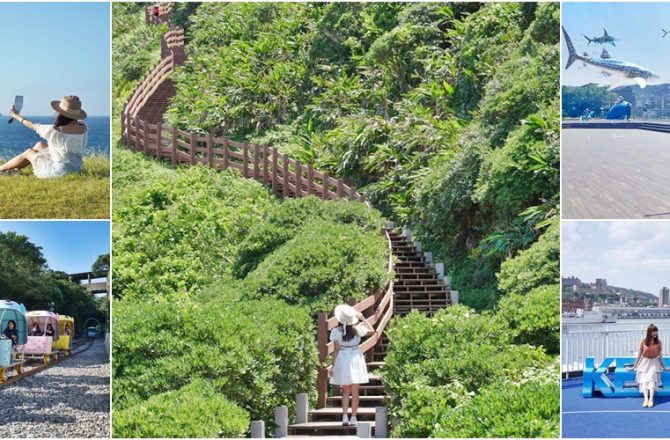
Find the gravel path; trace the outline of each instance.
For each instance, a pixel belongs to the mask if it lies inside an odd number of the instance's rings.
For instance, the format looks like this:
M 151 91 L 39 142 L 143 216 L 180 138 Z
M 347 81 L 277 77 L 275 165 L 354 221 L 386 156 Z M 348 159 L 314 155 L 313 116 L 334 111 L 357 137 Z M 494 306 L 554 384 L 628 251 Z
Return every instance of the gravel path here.
M 110 437 L 110 366 L 103 341 L 97 340 L 88 350 L 64 361 L 53 367 L 24 379 L 0 391 L 0 438 L 15 437 L 35 438 Z

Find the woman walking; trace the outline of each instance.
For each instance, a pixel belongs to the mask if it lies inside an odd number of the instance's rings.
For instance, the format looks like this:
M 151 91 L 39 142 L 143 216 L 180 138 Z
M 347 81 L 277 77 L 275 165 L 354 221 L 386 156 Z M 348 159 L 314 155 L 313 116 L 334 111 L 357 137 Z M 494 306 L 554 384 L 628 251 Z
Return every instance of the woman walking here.
M 34 131 L 47 142 L 39 141 L 32 147 L 0 166 L 0 175 L 18 173 L 19 170 L 32 164 L 35 176 L 39 178 L 59 177 L 71 173 L 80 172 L 83 164 L 82 156 L 85 151 L 88 140 L 86 125 L 81 122 L 87 115 L 82 109 L 81 101 L 75 96 L 66 96 L 60 101 L 52 101 L 51 106 L 58 113 L 52 125 L 34 123 L 18 114 L 13 107 L 9 110 L 10 115 L 26 127 Z
M 632 368 L 636 373 L 636 381 L 644 397 L 643 407 L 648 407 L 650 408 L 654 406 L 654 394 L 661 382 L 661 374 L 665 368 L 663 361 L 662 344 L 658 336 L 658 328 L 652 323 L 647 329 L 646 337 L 640 341 L 639 350 L 636 361 Z
M 366 360 L 361 351 L 359 346 L 362 338 L 370 332 L 375 332 L 373 328 L 362 314 L 349 305 L 344 304 L 336 307 L 334 314 L 340 325 L 332 330 L 330 334 L 330 340 L 335 342 L 334 363 L 331 372 L 330 383 L 341 387 L 343 416 L 342 417 L 342 424 L 355 426 L 357 422 L 357 413 L 359 405 L 359 385 L 369 382 Z M 348 415 L 350 397 L 351 399 L 351 419 Z

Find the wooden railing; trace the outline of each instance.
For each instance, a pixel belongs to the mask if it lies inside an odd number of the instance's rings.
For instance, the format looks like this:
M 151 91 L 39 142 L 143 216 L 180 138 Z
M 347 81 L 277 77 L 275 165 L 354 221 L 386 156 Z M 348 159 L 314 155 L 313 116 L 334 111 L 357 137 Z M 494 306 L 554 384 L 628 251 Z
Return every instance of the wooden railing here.
M 161 61 L 133 92 L 124 108 L 122 116 L 122 135 L 124 142 L 135 151 L 141 151 L 148 155 L 153 155 L 158 161 L 169 160 L 173 165 L 184 164 L 204 164 L 221 171 L 231 168 L 239 170 L 244 177 L 253 178 L 271 187 L 274 193 L 278 195 L 300 197 L 315 195 L 325 200 L 346 198 L 364 203 L 365 199 L 354 186 L 346 185 L 342 179 L 337 179 L 289 157 L 270 147 L 237 142 L 225 137 L 185 131 L 159 123 L 153 124 L 141 119 L 140 114 L 151 97 L 163 83 L 169 80 L 176 66 L 184 64 L 185 58 L 183 28 L 173 28 L 164 34 L 161 43 Z M 370 358 L 373 348 L 377 343 L 393 314 L 393 281 L 391 275 L 393 271 L 391 240 L 387 229 L 382 229 L 388 243 L 388 272 L 390 280 L 383 289 L 353 306 L 375 327 L 375 332 L 361 344 L 361 350 Z M 334 344 L 328 341 L 329 331 L 337 325 L 336 319 L 322 312 L 318 317 L 318 340 L 320 365 L 318 379 L 318 396 L 319 408 L 326 407 L 328 376 L 331 366 L 326 365 L 329 356 L 334 350 Z M 168 11 L 165 21 L 170 20 Z M 147 15 L 152 11 L 147 7 Z
M 169 20 L 172 10 L 172 4 L 167 2 L 162 2 L 156 3 L 150 5 L 145 8 L 145 19 L 148 24 L 158 24 L 166 22 Z M 159 7 L 159 13 L 158 17 L 154 17 L 154 9 L 155 5 Z
M 364 197 L 358 193 L 355 187 L 346 185 L 342 179 L 336 179 L 316 170 L 310 164 L 306 165 L 283 154 L 274 148 L 237 142 L 227 138 L 214 137 L 211 133 L 206 135 L 181 130 L 160 124 L 150 124 L 137 117 L 126 114 L 124 118 L 124 142 L 136 151 L 141 151 L 160 160 L 168 159 L 173 165 L 184 164 L 204 164 L 221 171 L 231 168 L 239 170 L 244 177 L 252 178 L 270 186 L 276 195 L 302 197 L 309 195 L 315 195 L 325 200 L 347 198 L 351 200 L 364 201 Z
M 388 247 L 388 256 L 387 273 L 389 280 L 385 287 L 378 292 L 369 296 L 360 302 L 350 301 L 350 305 L 363 314 L 375 330 L 360 346 L 360 350 L 365 354 L 367 359 L 371 360 L 374 348 L 380 339 L 388 323 L 393 315 L 394 305 L 392 243 L 388 231 L 385 227 L 382 231 L 387 241 Z M 335 343 L 329 340 L 329 332 L 340 324 L 334 316 L 329 318 L 327 313 L 319 313 L 317 320 L 317 329 L 319 360 L 320 365 L 318 373 L 317 384 L 318 397 L 317 404 L 318 410 L 327 406 L 328 383 L 332 365 L 329 365 L 329 356 L 335 352 Z

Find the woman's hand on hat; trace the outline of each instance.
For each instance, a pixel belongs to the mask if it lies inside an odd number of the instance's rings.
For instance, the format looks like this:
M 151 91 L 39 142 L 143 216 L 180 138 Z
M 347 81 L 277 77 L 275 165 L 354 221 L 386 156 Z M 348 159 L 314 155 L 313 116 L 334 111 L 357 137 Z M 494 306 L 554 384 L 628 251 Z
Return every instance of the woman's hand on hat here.
M 12 105 L 9 110 L 9 115 L 13 117 L 17 116 L 19 114 L 16 111 L 15 107 Z

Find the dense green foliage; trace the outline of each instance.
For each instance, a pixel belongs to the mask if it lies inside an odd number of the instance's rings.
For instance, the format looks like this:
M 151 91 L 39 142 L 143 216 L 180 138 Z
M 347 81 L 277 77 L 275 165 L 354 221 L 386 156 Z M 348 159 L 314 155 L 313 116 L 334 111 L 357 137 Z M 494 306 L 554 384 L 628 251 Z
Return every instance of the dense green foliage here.
M 113 216 L 114 226 L 113 242 L 114 250 L 114 296 L 128 300 L 150 301 L 184 300 L 199 289 L 216 281 L 229 271 L 237 248 L 251 225 L 260 219 L 265 209 L 272 203 L 268 191 L 255 181 L 240 178 L 233 172 L 219 173 L 203 166 L 185 168 L 170 171 L 128 152 L 119 150 L 115 155 L 114 192 L 124 194 L 115 200 Z
M 511 327 L 506 315 L 487 312 L 479 314 L 463 306 L 455 306 L 438 313 L 432 319 L 415 312 L 404 318 L 395 318 L 387 332 L 390 344 L 385 366 L 382 371 L 391 396 L 390 412 L 398 422 L 392 433 L 397 437 L 558 437 L 559 399 L 558 377 L 555 362 L 540 348 L 515 343 L 515 334 L 506 330 Z
M 153 396 L 143 403 L 114 412 L 113 427 L 115 436 L 129 438 L 185 438 L 244 437 L 250 422 L 248 413 L 217 392 L 216 388 L 211 383 L 201 380 L 196 380 L 176 391 L 171 391 Z
M 84 332 L 83 325 L 87 318 L 95 318 L 104 325 L 107 321 L 106 301 L 98 301 L 83 287 L 68 280 L 66 274 L 49 268 L 40 248 L 29 241 L 28 237 L 12 232 L 0 232 L 0 291 L 3 299 L 23 303 L 28 310 L 48 310 L 61 314 L 72 316 L 75 320 L 75 325 L 79 332 Z
M 604 116 L 616 100 L 617 94 L 608 90 L 608 86 L 600 86 L 596 84 L 589 84 L 582 86 L 562 86 L 562 115 L 565 117 L 577 118 L 583 115 L 588 108 L 591 111 L 595 111 L 597 116 Z
M 383 215 L 409 227 L 438 261 L 444 261 L 454 289 L 461 291 L 462 302 L 483 312 L 458 305 L 431 318 L 417 314 L 394 319 L 388 333 L 390 344 L 383 375 L 390 392 L 393 436 L 558 437 L 559 392 L 554 354 L 558 354 L 559 60 L 559 3 L 205 3 L 177 6 L 175 19 L 186 28 L 188 62 L 173 75 L 177 90 L 166 121 L 183 129 L 271 145 L 357 186 Z M 255 419 L 271 420 L 274 405 L 291 404 L 296 392 L 313 391 L 316 360 L 312 314 L 352 296 L 360 298 L 386 282 L 384 241 L 379 234 L 381 214 L 356 203 L 274 199 L 257 182 L 245 182 L 232 172 L 218 174 L 200 167 L 174 171 L 120 149 L 115 150 L 114 197 L 115 292 L 122 300 L 115 309 L 118 340 L 114 340 L 114 405 L 124 411 L 156 404 L 192 381 L 202 379 Z M 122 23 L 114 37 L 133 49 L 115 51 L 115 77 L 123 78 L 115 92 L 117 111 L 139 72 L 148 70 L 157 56 L 159 27 L 144 30 L 140 5 L 115 6 Z
M 295 393 L 311 390 L 316 379 L 317 359 L 313 319 L 303 309 L 272 299 L 240 301 L 238 294 L 219 292 L 213 301 L 181 305 L 171 304 L 140 304 L 124 302 L 114 302 L 113 376 L 114 380 L 114 408 L 121 409 L 134 407 L 152 396 L 179 389 L 197 378 L 211 382 L 218 392 L 248 412 L 253 419 L 272 420 L 275 406 L 283 405 L 294 406 Z
M 189 61 L 176 75 L 177 96 L 173 99 L 168 119 L 182 128 L 271 144 L 314 166 L 356 184 L 384 214 L 412 227 L 438 258 L 447 263 L 454 286 L 467 304 L 480 308 L 492 308 L 500 295 L 495 276 L 502 262 L 533 243 L 541 234 L 547 219 L 558 214 L 558 119 L 559 3 L 425 4 L 328 4 L 208 4 L 188 10 Z

